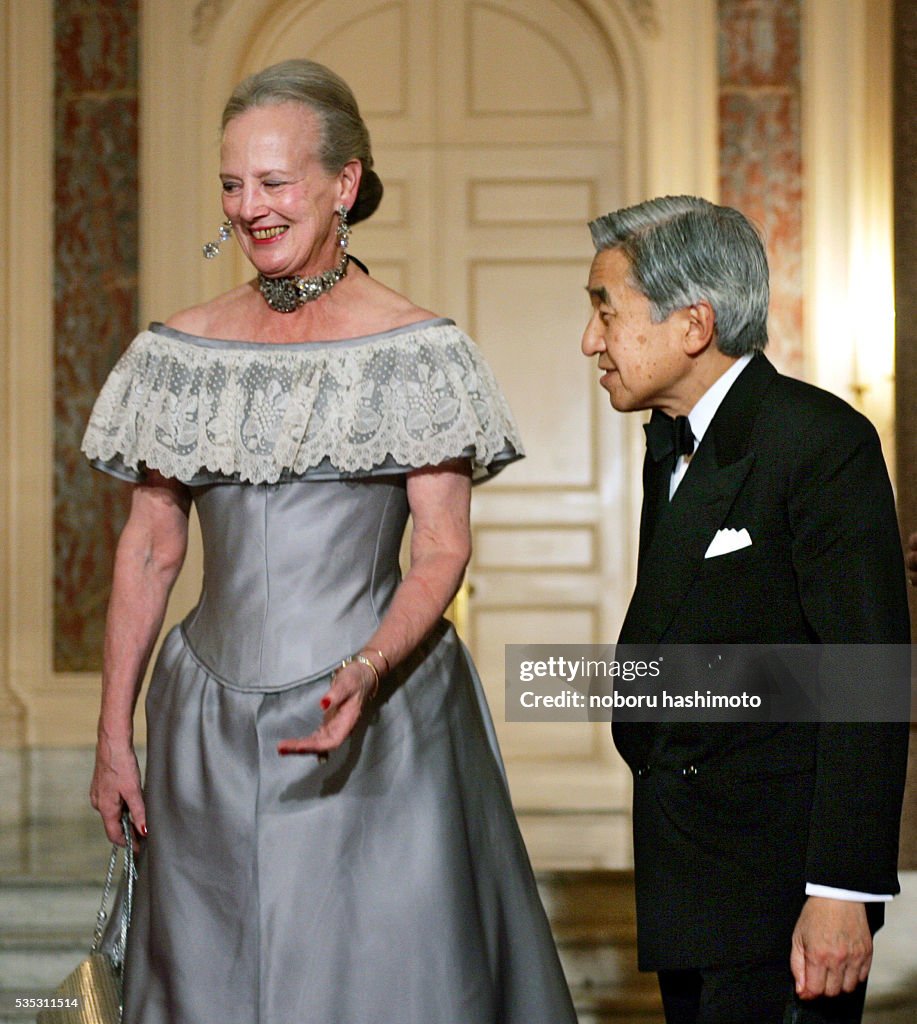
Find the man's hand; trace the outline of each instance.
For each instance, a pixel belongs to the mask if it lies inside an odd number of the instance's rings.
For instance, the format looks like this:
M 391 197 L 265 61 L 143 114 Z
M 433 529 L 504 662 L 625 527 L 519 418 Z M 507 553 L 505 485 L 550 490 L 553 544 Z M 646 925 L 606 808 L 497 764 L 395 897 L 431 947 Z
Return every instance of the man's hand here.
M 917 586 L 917 531 L 909 536 L 905 559 L 908 576 L 912 586 Z
M 822 897 L 810 896 L 804 905 L 792 937 L 791 969 L 796 982 L 796 994 L 804 1000 L 823 995 L 832 996 L 852 991 L 867 978 L 872 962 L 873 944 L 863 903 Z

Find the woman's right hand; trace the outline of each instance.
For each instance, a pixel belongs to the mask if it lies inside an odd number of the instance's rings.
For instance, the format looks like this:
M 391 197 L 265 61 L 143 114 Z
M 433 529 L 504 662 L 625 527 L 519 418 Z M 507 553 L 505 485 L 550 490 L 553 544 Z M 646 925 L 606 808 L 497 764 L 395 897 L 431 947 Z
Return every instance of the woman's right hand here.
M 90 793 L 92 806 L 100 813 L 109 840 L 122 846 L 124 841 L 120 821 L 125 807 L 129 811 L 136 839 L 148 833 L 138 765 L 132 742 L 132 726 L 136 702 L 151 652 L 164 620 L 169 594 L 183 562 L 187 545 L 190 492 L 184 485 L 151 471 L 143 482 L 134 485 L 131 498 L 131 510 L 117 546 L 111 594 L 107 613 L 102 676 L 102 695 L 94 773 Z
M 108 839 L 113 843 L 125 845 L 121 821 L 124 808 L 128 810 L 136 835 L 144 837 L 147 833 L 145 806 L 142 793 L 139 766 L 131 743 L 115 745 L 105 738 L 100 738 L 96 748 L 95 768 L 90 790 L 91 803 L 101 816 Z

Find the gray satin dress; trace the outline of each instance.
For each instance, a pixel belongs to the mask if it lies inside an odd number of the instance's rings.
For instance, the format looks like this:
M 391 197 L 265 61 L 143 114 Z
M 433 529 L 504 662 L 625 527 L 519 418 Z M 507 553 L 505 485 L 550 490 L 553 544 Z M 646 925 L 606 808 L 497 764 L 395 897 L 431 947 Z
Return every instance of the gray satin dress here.
M 198 606 L 165 639 L 149 687 L 146 795 L 149 829 L 129 939 L 124 1024 L 573 1024 L 576 1018 L 510 802 L 481 685 L 465 650 L 446 621 L 387 677 L 349 740 L 322 765 L 312 757 L 279 757 L 278 741 L 311 733 L 321 723 L 320 699 L 340 658 L 360 649 L 376 628 L 400 580 L 398 553 L 407 518 L 406 472 L 459 454 L 470 458 L 480 479 L 521 454 L 514 425 L 489 371 L 472 345 L 449 321 L 439 320 L 349 342 L 272 346 L 198 339 L 155 325 L 136 340 L 110 376 L 91 419 L 83 448 L 98 467 L 136 481 L 152 466 L 189 483 L 204 539 L 204 586 Z

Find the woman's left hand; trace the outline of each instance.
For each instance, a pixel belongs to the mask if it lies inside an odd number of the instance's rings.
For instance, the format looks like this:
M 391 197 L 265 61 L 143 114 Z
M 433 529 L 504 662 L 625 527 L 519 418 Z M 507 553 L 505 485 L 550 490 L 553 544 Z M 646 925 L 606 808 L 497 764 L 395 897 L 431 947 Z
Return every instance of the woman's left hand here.
M 377 679 L 369 666 L 357 661 L 350 661 L 335 672 L 329 689 L 321 700 L 324 716 L 322 725 L 308 737 L 281 740 L 277 748 L 280 755 L 299 754 L 315 754 L 323 761 L 330 751 L 337 749 L 352 732 L 359 718 L 365 702 L 373 696 L 377 685 Z
M 376 632 L 366 640 L 363 649 L 337 671 L 321 703 L 325 713 L 322 725 L 308 737 L 281 740 L 277 749 L 280 754 L 313 754 L 322 759 L 342 744 L 353 731 L 365 702 L 374 697 L 379 680 L 375 670 L 388 672 L 412 652 L 437 623 L 459 587 L 472 550 L 469 523 L 471 467 L 466 458 L 414 470 L 407 476 L 407 495 L 413 524 L 410 569 L 399 585 Z

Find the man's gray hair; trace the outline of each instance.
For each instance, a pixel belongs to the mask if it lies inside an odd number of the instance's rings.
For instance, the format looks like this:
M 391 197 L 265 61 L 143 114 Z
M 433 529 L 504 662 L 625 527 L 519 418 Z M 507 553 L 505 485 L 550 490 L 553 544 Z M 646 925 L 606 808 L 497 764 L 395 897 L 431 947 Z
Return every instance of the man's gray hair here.
M 359 159 L 362 165 L 362 177 L 357 197 L 349 213 L 349 222 L 353 224 L 370 216 L 378 206 L 383 194 L 382 182 L 374 170 L 369 133 L 351 89 L 343 79 L 324 65 L 307 59 L 291 59 L 270 66 L 248 77 L 238 84 L 224 107 L 221 126 L 224 130 L 230 121 L 253 108 L 292 102 L 305 105 L 317 115 L 322 135 L 318 156 L 328 174 L 337 174 L 349 160 Z
M 657 198 L 604 215 L 588 225 L 597 251 L 620 249 L 630 261 L 632 285 L 650 300 L 652 320 L 660 323 L 677 310 L 706 299 L 715 312 L 717 348 L 728 356 L 741 356 L 766 347 L 769 289 L 767 257 L 761 235 L 745 216 L 733 208 L 715 205 L 693 195 Z

